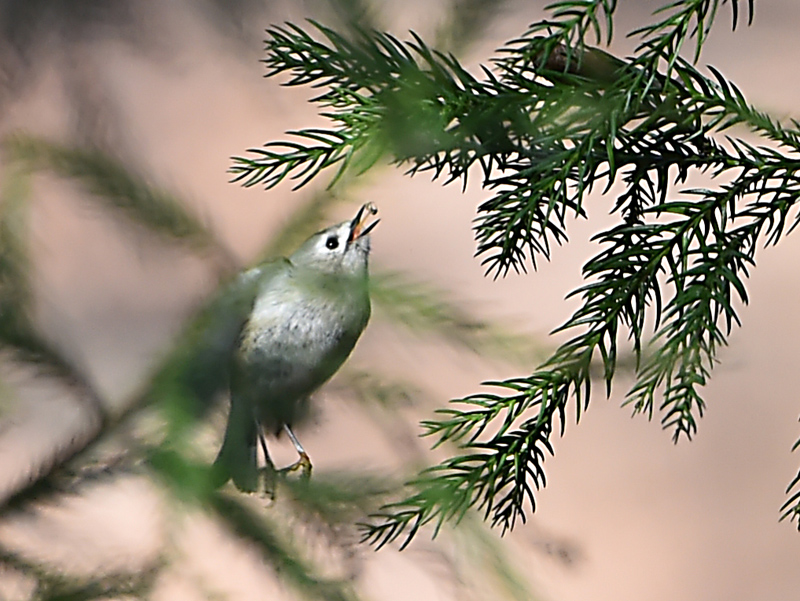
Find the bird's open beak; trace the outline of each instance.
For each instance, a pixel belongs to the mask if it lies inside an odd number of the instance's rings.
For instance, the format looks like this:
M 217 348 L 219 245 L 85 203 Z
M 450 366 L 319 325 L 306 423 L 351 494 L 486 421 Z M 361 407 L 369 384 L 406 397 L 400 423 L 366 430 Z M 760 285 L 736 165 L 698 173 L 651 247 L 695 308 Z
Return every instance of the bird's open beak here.
M 368 225 L 366 223 L 370 216 L 377 215 L 378 209 L 374 203 L 370 202 L 363 204 L 352 221 L 350 228 L 350 234 L 348 240 L 348 244 L 368 234 L 373 230 L 380 220 L 376 220 Z

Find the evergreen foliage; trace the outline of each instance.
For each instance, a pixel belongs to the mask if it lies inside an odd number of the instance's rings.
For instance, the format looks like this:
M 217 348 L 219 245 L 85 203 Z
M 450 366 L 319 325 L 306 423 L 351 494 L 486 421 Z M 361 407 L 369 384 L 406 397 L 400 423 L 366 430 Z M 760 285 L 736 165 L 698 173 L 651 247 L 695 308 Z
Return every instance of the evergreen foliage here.
M 386 160 L 446 183 L 476 181 L 488 192 L 475 225 L 478 254 L 493 277 L 533 268 L 567 237 L 570 220 L 587 217 L 587 193 L 622 185 L 613 210 L 617 223 L 596 237 L 603 249 L 584 266 L 585 285 L 574 292 L 582 305 L 560 329 L 571 336 L 531 374 L 492 383 L 496 390 L 457 400 L 422 425 L 433 444 L 453 453 L 440 464 L 425 468 L 425 455 L 399 410 L 424 398 L 421 387 L 371 366 L 344 370 L 332 385 L 374 424 L 418 475 L 405 484 L 363 473 L 317 473 L 309 482 L 281 478 L 272 505 L 210 486 L 208 464 L 210 449 L 202 431 L 226 386 L 223 364 L 227 281 L 238 266 L 214 233 L 183 202 L 101 150 L 18 135 L 4 140 L 0 210 L 0 340 L 4 366 L 35 366 L 37 377 L 61 384 L 67 400 L 77 400 L 90 418 L 90 429 L 54 449 L 0 504 L 0 518 L 9 521 L 88 493 L 93 485 L 142 476 L 157 487 L 175 514 L 204 515 L 250 548 L 295 594 L 312 599 L 359 599 L 356 579 L 325 570 L 303 539 L 310 530 L 346 563 L 358 555 L 352 525 L 363 521 L 363 538 L 379 546 L 400 539 L 406 546 L 426 523 L 437 533 L 457 521 L 453 548 L 470 552 L 464 574 L 441 548 L 428 548 L 466 589 L 474 572 L 491 576 L 507 598 L 530 599 L 531 594 L 479 517 L 506 531 L 535 508 L 536 490 L 545 484 L 544 462 L 571 409 L 581 418 L 598 383 L 608 395 L 621 370 L 634 364 L 635 380 L 625 400 L 636 413 L 660 417 L 676 439 L 693 436 L 705 404 L 700 392 L 747 299 L 746 279 L 760 244 L 775 244 L 797 225 L 799 124 L 781 122 L 754 108 L 721 72 L 696 66 L 720 8 L 730 13 L 733 27 L 753 19 L 753 0 L 674 0 L 656 13 L 652 23 L 630 33 L 640 44 L 630 58 L 611 55 L 616 0 L 562 0 L 549 6 L 549 17 L 502 47 L 491 64 L 475 72 L 415 35 L 407 42 L 365 26 L 362 1 L 336 0 L 349 28 L 286 25 L 269 29 L 265 62 L 269 75 L 287 77 L 286 84 L 311 86 L 332 127 L 299 130 L 290 140 L 271 143 L 233 161 L 232 174 L 241 184 L 271 187 L 289 179 L 299 188 L 332 167 L 336 189 L 314 193 L 264 249 L 263 257 L 285 253 L 326 220 L 350 178 Z M 39 170 L 73 181 L 86 199 L 120 219 L 207 259 L 221 284 L 123 405 L 114 407 L 69 350 L 51 341 L 37 322 L 28 208 L 34 199 L 30 184 Z M 372 285 L 377 320 L 482 356 L 520 364 L 544 351 L 540 344 L 470 315 L 433 288 L 406 275 L 377 270 Z M 173 520 L 157 558 L 136 571 L 74 575 L 41 558 L 0 544 L 0 566 L 27 578 L 37 599 L 149 598 L 178 558 L 172 545 L 183 521 Z M 496 3 L 458 0 L 450 34 L 474 30 Z M 788 486 L 782 517 L 800 523 L 800 472 Z M 11 46 L 24 58 L 39 29 L 16 29 Z M 709 188 L 684 190 L 688 176 L 705 173 Z M 3 398 L 10 387 L 0 381 Z
M 618 371 L 620 353 L 628 347 L 635 357 L 635 381 L 624 402 L 649 417 L 658 412 L 675 439 L 692 437 L 706 405 L 700 391 L 738 318 L 737 306 L 748 301 L 745 282 L 760 244 L 775 244 L 798 224 L 796 204 L 800 187 L 800 123 L 781 122 L 752 106 L 741 91 L 716 69 L 696 66 L 719 10 L 728 4 L 734 28 L 754 15 L 754 1 L 676 0 L 656 11 L 652 22 L 628 34 L 638 42 L 633 56 L 619 59 L 600 47 L 611 44 L 616 0 L 562 0 L 549 5 L 549 16 L 503 46 L 492 63 L 474 74 L 451 55 L 436 51 L 416 35 L 404 42 L 387 33 L 355 28 L 347 35 L 312 21 L 307 29 L 293 24 L 269 29 L 264 62 L 269 76 L 284 76 L 285 86 L 311 86 L 330 127 L 302 129 L 235 159 L 231 170 L 237 182 L 270 188 L 289 178 L 298 189 L 329 168 L 335 168 L 334 184 L 344 174 L 361 173 L 382 159 L 404 166 L 410 175 L 425 173 L 446 183 L 477 177 L 489 196 L 480 206 L 475 228 L 478 255 L 494 277 L 536 266 L 538 258 L 549 258 L 553 245 L 567 242 L 567 221 L 588 216 L 583 205 L 589 191 L 623 185 L 612 211 L 618 222 L 595 237 L 603 249 L 583 266 L 584 285 L 571 294 L 580 298 L 581 306 L 558 330 L 572 335 L 531 375 L 490 383 L 498 393 L 482 392 L 456 401 L 422 426 L 435 444 L 456 443 L 459 453 L 408 482 L 407 495 L 385 506 L 366 527 L 365 538 L 381 545 L 403 536 L 408 543 L 423 524 L 459 520 L 469 508 L 478 508 L 492 523 L 508 530 L 535 505 L 535 490 L 546 484 L 542 463 L 551 452 L 553 433 L 563 432 L 567 407 L 574 404 L 579 419 L 591 399 L 594 361 L 600 361 L 607 395 Z M 800 473 L 790 486 L 782 517 L 800 521 Z M 700 173 L 711 179 L 713 187 L 683 189 L 689 176 Z M 758 137 L 759 145 L 748 142 L 745 135 Z
M 195 217 L 181 198 L 158 187 L 100 150 L 59 144 L 36 137 L 18 135 L 5 139 L 6 162 L 0 200 L 0 341 L 6 363 L 36 367 L 38 374 L 64 389 L 65 398 L 76 399 L 85 410 L 90 426 L 26 474 L 27 479 L 0 501 L 0 518 L 7 520 L 34 513 L 41 505 L 65 503 L 75 496 L 87 495 L 95 485 L 117 483 L 131 477 L 144 477 L 159 488 L 175 515 L 199 513 L 219 523 L 230 536 L 255 549 L 266 568 L 273 571 L 290 589 L 307 599 L 362 599 L 356 579 L 349 573 L 332 575 L 313 560 L 307 531 L 317 532 L 329 555 L 357 565 L 361 560 L 353 547 L 359 536 L 355 526 L 400 489 L 399 482 L 362 473 L 318 473 L 309 481 L 280 477 L 276 499 L 243 499 L 240 493 L 214 489 L 209 468 L 209 445 L 199 434 L 226 393 L 231 331 L 232 298 L 225 285 L 237 269 L 230 255 L 209 227 Z M 153 232 L 164 242 L 182 245 L 207 260 L 220 281 L 218 289 L 196 311 L 172 345 L 121 407 L 110 410 L 108 397 L 72 358 L 71 350 L 54 346 L 32 313 L 36 298 L 30 280 L 33 267 L 27 209 L 35 199 L 29 181 L 38 170 L 53 173 L 75 184 L 87 201 L 119 217 L 122 222 Z M 384 273 L 378 268 L 372 287 L 377 319 L 482 355 L 503 360 L 517 360 L 522 349 L 534 347 L 531 341 L 470 315 L 432 287 L 417 282 L 407 274 Z M 152 564 L 130 573 L 70 574 L 37 557 L 0 544 L 0 565 L 30 578 L 36 599 L 102 599 L 120 596 L 150 598 L 160 578 L 173 567 L 175 550 L 169 541 Z M 374 366 L 367 370 L 349 367 L 334 382 L 342 399 L 353 399 L 353 405 L 379 428 L 393 424 L 386 437 L 395 446 L 404 421 L 399 411 L 425 397 L 419 385 L 394 377 Z M 264 255 L 284 252 L 332 217 L 328 213 L 339 198 L 329 194 L 315 194 L 265 247 Z M 476 556 L 492 556 L 493 561 L 475 568 L 506 589 L 505 595 L 516 599 L 531 598 L 525 583 L 483 530 L 474 527 L 464 534 Z M 179 538 L 182 520 L 176 519 L 166 538 Z M 409 431 L 402 442 L 415 439 Z

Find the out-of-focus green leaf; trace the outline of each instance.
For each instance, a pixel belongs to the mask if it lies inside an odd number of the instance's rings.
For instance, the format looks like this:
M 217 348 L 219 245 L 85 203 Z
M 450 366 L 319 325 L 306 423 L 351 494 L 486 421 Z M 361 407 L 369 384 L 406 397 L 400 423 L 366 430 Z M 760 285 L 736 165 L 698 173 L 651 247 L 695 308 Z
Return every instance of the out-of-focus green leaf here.
M 406 275 L 393 272 L 378 272 L 370 277 L 371 299 L 383 315 L 417 333 L 432 334 L 439 336 L 457 348 L 465 348 L 479 355 L 530 367 L 543 359 L 548 350 L 537 340 L 531 337 L 514 333 L 487 321 L 472 316 L 448 300 L 445 294 L 428 285 L 413 280 Z
M 460 54 L 469 44 L 474 43 L 487 28 L 492 20 L 503 14 L 506 0 L 494 0 L 490 3 L 483 0 L 455 0 L 452 4 L 452 10 L 448 11 L 446 20 L 436 33 L 435 38 L 437 48 Z
M 153 471 L 170 490 L 172 497 L 190 505 L 203 505 L 209 503 L 216 490 L 213 481 L 213 475 L 208 465 L 193 461 L 176 449 L 166 449 L 162 446 L 149 449 L 147 453 L 147 463 Z
M 478 572 L 491 578 L 498 585 L 496 591 L 507 598 L 517 601 L 532 601 L 536 598 L 526 583 L 526 580 L 512 563 L 504 546 L 500 545 L 498 539 L 494 533 L 489 531 L 481 519 L 474 512 L 470 512 L 453 531 L 453 536 L 460 542 L 458 546 L 463 549 L 471 566 Z
M 367 474 L 355 470 L 343 472 L 332 472 L 316 474 L 310 479 L 302 479 L 288 478 L 282 481 L 280 495 L 284 490 L 290 495 L 292 507 L 297 514 L 315 521 L 320 520 L 329 525 L 353 525 L 358 521 L 362 520 L 382 503 L 390 492 L 397 490 L 398 484 L 380 476 Z
M 336 376 L 331 387 L 341 389 L 348 398 L 364 406 L 376 405 L 383 408 L 394 409 L 411 406 L 423 393 L 414 383 L 398 380 L 391 380 L 387 377 L 372 370 L 355 369 L 344 367 Z
M 48 169 L 63 177 L 77 181 L 102 206 L 118 211 L 132 221 L 139 224 L 171 241 L 180 240 L 199 250 L 212 250 L 221 254 L 227 259 L 226 254 L 207 227 L 198 220 L 178 197 L 151 185 L 142 177 L 135 174 L 131 169 L 102 151 L 62 145 L 36 137 L 17 135 L 5 139 L 4 146 L 12 158 L 23 161 L 29 169 Z
M 27 328 L 28 317 L 27 313 L 30 302 L 30 286 L 29 279 L 30 265 L 27 236 L 27 204 L 29 193 L 29 173 L 18 165 L 13 165 L 3 173 L 2 188 L 0 188 L 0 339 L 10 338 L 15 331 Z
M 368 370 L 345 367 L 336 375 L 329 388 L 337 392 L 344 399 L 355 402 L 364 415 L 381 431 L 384 438 L 398 457 L 403 457 L 406 464 L 421 465 L 425 462 L 425 445 L 421 443 L 417 426 L 403 410 L 413 406 L 425 405 L 432 397 L 412 382 L 389 376 L 373 366 Z M 428 402 L 427 406 L 434 405 Z
M 215 493 L 210 500 L 212 508 L 237 536 L 253 544 L 262 555 L 266 564 L 272 567 L 278 575 L 304 597 L 324 601 L 357 601 L 359 598 L 348 583 L 330 579 L 326 579 L 316 575 L 317 571 L 311 564 L 300 558 L 300 553 L 280 538 L 275 527 L 270 524 L 269 519 L 263 512 L 257 515 L 240 501 L 221 493 Z
M 12 550 L 0 547 L 0 564 L 36 579 L 36 587 L 33 598 L 39 601 L 88 601 L 96 599 L 127 598 L 147 598 L 157 575 L 157 570 L 151 568 L 129 574 L 118 573 L 95 575 L 90 578 L 67 574 L 48 564 L 32 559 Z
M 265 260 L 280 256 L 287 256 L 293 252 L 311 235 L 326 225 L 326 219 L 328 210 L 345 199 L 329 188 L 315 193 L 305 205 L 293 212 L 290 218 L 268 242 L 261 254 L 261 259 Z
M 0 189 L 0 346 L 12 351 L 16 359 L 35 365 L 49 374 L 60 378 L 66 383 L 77 387 L 80 394 L 90 396 L 94 410 L 104 414 L 102 406 L 91 388 L 63 353 L 57 349 L 39 333 L 31 317 L 32 301 L 30 282 L 31 266 L 29 254 L 27 213 L 28 213 L 30 174 L 22 165 L 13 164 L 5 171 Z

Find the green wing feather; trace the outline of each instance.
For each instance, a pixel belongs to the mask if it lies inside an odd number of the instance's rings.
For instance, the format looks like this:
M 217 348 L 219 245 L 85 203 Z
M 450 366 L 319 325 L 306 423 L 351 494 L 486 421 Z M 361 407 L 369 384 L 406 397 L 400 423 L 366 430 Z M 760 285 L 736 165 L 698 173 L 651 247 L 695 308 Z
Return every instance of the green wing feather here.
M 224 387 L 228 389 L 231 360 L 246 321 L 250 313 L 259 290 L 269 280 L 292 266 L 288 259 L 282 258 L 258 266 L 241 274 L 218 298 L 213 315 L 204 331 L 202 345 L 207 349 L 204 363 L 210 375 L 219 370 L 224 370 Z M 256 419 L 247 403 L 236 403 L 236 398 L 231 398 L 231 408 L 222 446 L 214 463 L 214 473 L 215 485 L 220 486 L 232 478 L 238 489 L 246 491 L 255 491 L 258 481 L 257 456 L 257 431 Z

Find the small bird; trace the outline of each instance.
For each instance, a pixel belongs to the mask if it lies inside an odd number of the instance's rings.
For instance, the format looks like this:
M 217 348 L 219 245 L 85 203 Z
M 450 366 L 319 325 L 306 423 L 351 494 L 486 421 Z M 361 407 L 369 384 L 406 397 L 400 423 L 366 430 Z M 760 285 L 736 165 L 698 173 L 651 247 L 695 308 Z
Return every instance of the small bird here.
M 215 484 L 222 485 L 231 478 L 238 489 L 251 492 L 258 489 L 260 473 L 256 451 L 260 444 L 271 474 L 276 471 L 267 449 L 265 433 L 277 435 L 285 431 L 301 458 L 283 471 L 301 469 L 306 476 L 310 474 L 312 465 L 308 456 L 291 428 L 308 415 L 310 396 L 337 371 L 350 354 L 368 322 L 371 310 L 368 289 L 368 258 L 370 250 L 370 233 L 379 221 L 366 224 L 370 216 L 378 214 L 374 203 L 365 203 L 353 219 L 327 228 L 311 236 L 289 257 L 266 262 L 241 274 L 233 284 L 234 305 L 245 314 L 230 366 L 230 412 L 222 446 L 214 463 Z

